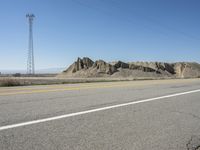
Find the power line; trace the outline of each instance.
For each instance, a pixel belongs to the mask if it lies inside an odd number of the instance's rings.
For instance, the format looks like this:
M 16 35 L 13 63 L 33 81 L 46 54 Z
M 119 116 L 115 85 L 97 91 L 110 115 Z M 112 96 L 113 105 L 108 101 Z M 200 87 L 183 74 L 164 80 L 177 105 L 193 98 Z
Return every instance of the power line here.
M 154 19 L 153 18 L 146 15 L 140 13 L 132 9 L 130 10 L 141 17 L 139 18 L 142 19 L 152 23 L 160 27 L 169 31 L 173 31 L 173 33 L 176 33 L 185 37 L 188 38 L 195 40 L 200 40 L 200 39 L 194 36 L 177 29 L 171 26 L 165 24 Z M 97 7 L 94 7 L 85 3 L 81 2 L 77 0 L 71 0 L 74 2 L 84 7 L 86 7 L 105 14 L 110 16 L 114 16 L 116 15 L 112 12 L 103 10 Z M 119 9 L 124 12 L 130 14 L 129 10 L 127 8 L 126 11 L 122 10 L 119 3 L 118 2 L 113 0 L 110 0 L 108 1 L 112 3 L 112 8 L 113 6 L 118 9 Z M 123 20 L 125 20 L 130 23 L 133 24 L 137 23 L 137 21 L 135 21 L 132 19 L 127 17 L 123 17 Z M 152 27 L 148 26 L 145 24 L 141 24 L 140 27 L 142 27 L 152 31 L 155 31 Z M 156 30 L 156 31 L 162 34 L 166 36 L 166 35 L 167 34 L 162 31 L 160 31 Z M 107 0 L 101 0 L 101 2 L 103 1 L 108 2 Z
M 148 16 L 140 13 L 139 12 L 134 10 L 135 9 L 131 9 L 131 11 L 132 11 L 136 14 L 143 18 L 145 20 L 152 23 L 157 25 L 158 26 L 159 26 L 168 30 L 170 30 L 177 33 L 182 35 L 188 38 L 194 39 L 196 40 L 200 40 L 200 39 L 192 35 L 180 30 L 178 30 L 175 28 L 171 26 L 165 24 L 159 21 L 154 19 L 154 18 Z M 114 5 L 115 3 L 115 7 L 117 5 L 118 8 L 121 9 L 120 6 L 120 5 L 117 1 L 111 0 L 110 0 Z M 125 10 L 128 11 L 128 9 Z

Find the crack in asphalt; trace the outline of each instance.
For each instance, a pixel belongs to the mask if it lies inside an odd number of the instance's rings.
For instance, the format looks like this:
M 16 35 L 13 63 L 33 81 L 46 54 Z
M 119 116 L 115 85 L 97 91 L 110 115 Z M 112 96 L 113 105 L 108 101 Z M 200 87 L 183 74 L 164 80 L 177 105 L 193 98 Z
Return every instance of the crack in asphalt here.
M 192 113 L 188 113 L 180 111 L 172 111 L 174 112 L 187 115 L 192 116 L 192 117 L 197 119 L 200 120 L 200 116 L 198 116 Z
M 186 144 L 187 150 L 199 150 L 200 148 L 200 136 L 192 136 L 188 143 Z

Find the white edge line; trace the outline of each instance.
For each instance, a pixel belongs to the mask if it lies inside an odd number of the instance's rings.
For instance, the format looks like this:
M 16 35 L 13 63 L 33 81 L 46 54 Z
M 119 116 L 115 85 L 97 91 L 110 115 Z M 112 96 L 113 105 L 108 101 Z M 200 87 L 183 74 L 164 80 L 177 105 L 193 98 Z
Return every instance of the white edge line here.
M 162 99 L 184 95 L 193 93 L 200 92 L 200 89 L 196 89 L 198 90 L 187 91 L 189 92 L 184 92 L 168 95 L 152 98 L 136 101 L 120 104 L 99 108 L 89 110 L 73 113 L 63 115 L 47 118 L 35 120 L 21 123 L 14 124 L 10 125 L 2 126 L 0 127 L 0 131 L 1 131 L 14 128 L 30 125 L 39 123 L 51 121 L 60 119 L 67 118 L 75 116 L 77 116 L 90 113 L 101 111 L 111 109 L 125 106 L 138 104 L 141 103 L 153 101 L 160 99 Z

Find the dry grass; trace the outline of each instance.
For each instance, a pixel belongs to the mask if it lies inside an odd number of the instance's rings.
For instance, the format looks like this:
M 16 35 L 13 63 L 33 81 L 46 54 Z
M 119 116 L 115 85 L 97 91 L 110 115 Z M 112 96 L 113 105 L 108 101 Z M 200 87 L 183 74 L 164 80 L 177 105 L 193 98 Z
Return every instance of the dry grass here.
M 21 85 L 19 81 L 15 79 L 7 78 L 2 80 L 1 81 L 0 86 L 8 86 L 6 87 L 11 86 L 20 86 Z
M 63 78 L 45 77 L 3 77 L 1 78 L 0 76 L 0 86 L 3 87 L 20 86 L 37 85 L 44 85 L 61 84 L 67 84 L 84 83 L 101 82 L 112 82 L 125 81 L 129 81 L 146 80 L 158 80 L 177 79 L 175 78 Z M 200 76 L 197 77 L 200 78 Z

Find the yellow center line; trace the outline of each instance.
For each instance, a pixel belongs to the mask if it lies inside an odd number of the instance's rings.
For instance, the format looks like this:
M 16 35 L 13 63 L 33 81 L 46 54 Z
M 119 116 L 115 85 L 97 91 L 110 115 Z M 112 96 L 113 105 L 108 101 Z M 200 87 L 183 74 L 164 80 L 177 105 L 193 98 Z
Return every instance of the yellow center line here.
M 44 86 L 40 86 L 36 87 L 36 86 L 32 88 L 30 87 L 31 88 L 27 87 L 28 88 L 22 87 L 17 87 L 17 88 L 16 90 L 16 86 L 14 90 L 11 86 L 10 90 L 9 88 L 7 89 L 0 89 L 0 92 L 10 92 L 15 91 L 13 92 L 18 91 L 24 90 L 27 91 L 33 90 L 44 89 L 48 90 L 48 89 L 63 88 L 70 88 L 77 87 L 77 84 L 75 84 L 73 85 L 68 86 L 70 85 L 54 85 Z M 108 84 L 106 85 L 117 85 L 120 83 L 105 83 L 107 84 L 103 83 L 95 83 L 97 84 L 91 83 L 88 83 L 84 84 L 78 84 L 79 87 L 88 87 L 92 86 L 90 87 L 101 85 L 103 84 L 104 85 Z M 122 84 L 124 84 L 123 82 Z M 121 86 L 121 83 L 120 84 Z
M 77 85 L 66 87 L 68 86 L 53 86 L 49 87 L 46 89 L 27 88 L 23 89 L 24 88 L 18 90 L 22 90 L 24 90 L 25 91 L 21 91 L 15 90 L 17 91 L 10 91 L 8 90 L 4 92 L 0 90 L 0 96 L 14 95 L 25 94 L 42 93 L 52 92 L 67 91 L 73 91 L 77 90 L 92 89 L 108 88 L 119 87 L 136 87 L 140 86 L 157 85 L 163 85 L 173 83 L 173 84 L 178 83 L 185 83 L 185 80 L 184 82 L 180 82 L 177 80 L 170 80 L 172 81 L 167 80 L 159 81 L 161 80 L 155 81 L 157 80 L 152 80 L 150 81 L 142 81 L 136 82 L 136 81 L 116 83 L 104 83 L 90 84 L 92 85 L 86 84 L 77 86 Z M 53 88 L 57 88 L 58 89 L 53 89 Z
M 38 90 L 26 91 L 12 92 L 0 93 L 0 96 L 13 95 L 26 94 L 41 93 L 53 92 L 70 91 L 80 90 L 93 89 L 107 88 L 120 87 L 129 87 L 136 86 L 134 87 L 143 86 L 144 84 L 114 84 L 116 85 L 104 85 L 92 86 L 76 87 L 61 88 L 59 89 L 44 89 Z M 146 84 L 144 85 L 146 86 L 146 85 L 150 85 L 151 84 Z M 152 85 L 153 85 L 152 83 L 151 86 Z
M 25 92 L 25 90 L 29 91 L 30 90 L 47 89 L 64 88 L 72 87 L 76 87 L 78 85 L 80 87 L 96 86 L 104 84 L 102 85 L 114 85 L 132 83 L 137 84 L 150 83 L 148 82 L 153 83 L 158 82 L 163 84 L 166 83 L 174 83 L 174 82 L 176 83 L 184 80 L 177 81 L 179 80 L 150 80 L 148 81 L 125 81 L 118 83 L 120 82 L 110 83 L 85 83 L 70 85 L 45 85 L 30 87 L 5 87 L 7 88 L 3 87 L 0 87 L 0 93 L 3 92 L 10 92 L 15 91 L 13 92 L 24 90 Z M 186 81 L 187 80 L 183 81 L 186 82 Z M 190 81 L 189 79 L 188 81 Z

